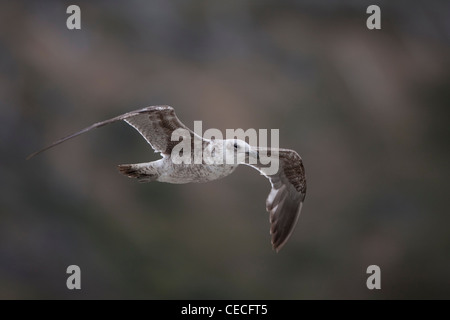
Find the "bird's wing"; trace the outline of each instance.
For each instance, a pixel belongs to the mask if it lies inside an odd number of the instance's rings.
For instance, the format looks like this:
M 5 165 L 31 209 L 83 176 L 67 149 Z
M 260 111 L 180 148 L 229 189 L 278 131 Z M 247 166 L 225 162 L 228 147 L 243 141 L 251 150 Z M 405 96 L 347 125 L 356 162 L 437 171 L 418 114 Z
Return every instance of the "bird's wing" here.
M 164 155 L 169 155 L 173 147 L 180 142 L 171 140 L 172 132 L 178 129 L 184 129 L 190 136 L 192 143 L 195 137 L 202 139 L 186 127 L 177 117 L 173 108 L 169 106 L 151 106 L 126 113 L 110 119 L 96 123 L 75 133 L 65 137 L 38 151 L 33 153 L 26 158 L 29 159 L 42 152 L 93 129 L 98 128 L 117 121 L 124 120 L 139 132 L 152 147 L 155 151 L 160 152 Z
M 270 222 L 271 226 L 270 231 L 272 238 L 272 246 L 278 252 L 288 240 L 291 235 L 298 220 L 302 206 L 306 193 L 306 182 L 304 166 L 301 158 L 294 150 L 282 149 L 269 151 L 272 157 L 278 155 L 279 163 L 279 167 L 277 173 L 273 174 L 266 174 L 265 168 L 262 164 L 251 165 L 258 170 L 269 179 L 272 187 L 266 201 L 266 208 L 270 215 Z

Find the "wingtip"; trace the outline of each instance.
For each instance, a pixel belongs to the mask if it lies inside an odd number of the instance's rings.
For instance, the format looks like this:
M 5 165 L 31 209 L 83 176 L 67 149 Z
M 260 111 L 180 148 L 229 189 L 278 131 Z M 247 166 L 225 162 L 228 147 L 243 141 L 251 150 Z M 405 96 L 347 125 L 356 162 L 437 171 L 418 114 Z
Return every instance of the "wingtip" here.
M 274 251 L 278 254 L 280 250 L 281 250 L 284 245 L 284 243 L 280 244 L 274 244 L 272 241 L 272 247 Z
M 278 253 L 283 245 L 283 244 L 280 245 L 279 243 L 275 243 L 274 241 L 274 237 L 273 232 L 274 231 L 270 230 L 270 234 L 272 238 L 271 241 L 272 249 L 277 253 Z
M 45 151 L 52 147 L 54 145 L 50 145 L 50 146 L 44 148 L 40 150 L 36 151 L 32 153 L 26 157 L 26 160 L 29 160 L 40 154 Z
M 39 153 L 40 152 L 35 152 L 31 154 L 26 157 L 26 161 L 27 161 L 31 159 Z
M 283 248 L 286 243 L 288 239 L 285 239 L 281 241 L 278 241 L 281 239 L 276 239 L 274 230 L 270 230 L 270 234 L 272 238 L 271 240 L 272 248 L 277 254 Z

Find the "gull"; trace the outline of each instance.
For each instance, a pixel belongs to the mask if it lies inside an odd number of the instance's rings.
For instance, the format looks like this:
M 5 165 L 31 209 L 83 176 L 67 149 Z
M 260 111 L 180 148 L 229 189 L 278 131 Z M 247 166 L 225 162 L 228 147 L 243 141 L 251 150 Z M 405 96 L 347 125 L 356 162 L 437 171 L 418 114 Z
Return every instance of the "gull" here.
M 229 175 L 236 169 L 239 164 L 246 164 L 256 169 L 270 181 L 271 190 L 266 200 L 266 209 L 269 214 L 271 241 L 273 249 L 277 252 L 282 248 L 290 237 L 297 223 L 306 194 L 306 183 L 305 172 L 302 160 L 295 150 L 276 148 L 260 148 L 250 145 L 243 140 L 237 139 L 204 139 L 185 126 L 177 117 L 173 108 L 169 106 L 151 106 L 126 113 L 104 121 L 99 122 L 70 135 L 60 139 L 48 146 L 29 155 L 27 160 L 47 150 L 68 140 L 94 129 L 122 120 L 137 130 L 156 152 L 160 153 L 162 158 L 152 162 L 118 165 L 120 173 L 144 183 L 154 181 L 178 184 L 206 182 L 220 179 Z M 203 160 L 199 163 L 190 163 L 175 161 L 176 155 L 179 156 L 175 150 L 180 140 L 173 139 L 173 134 L 181 132 L 182 139 L 191 139 L 191 157 L 194 158 L 199 149 L 194 146 L 196 140 L 200 142 L 200 152 L 208 152 L 213 155 L 217 149 L 222 152 L 220 156 L 231 156 L 238 160 L 230 163 L 226 162 L 210 161 Z M 276 172 L 269 172 L 266 166 L 261 163 L 260 154 L 263 150 L 278 158 L 278 168 Z

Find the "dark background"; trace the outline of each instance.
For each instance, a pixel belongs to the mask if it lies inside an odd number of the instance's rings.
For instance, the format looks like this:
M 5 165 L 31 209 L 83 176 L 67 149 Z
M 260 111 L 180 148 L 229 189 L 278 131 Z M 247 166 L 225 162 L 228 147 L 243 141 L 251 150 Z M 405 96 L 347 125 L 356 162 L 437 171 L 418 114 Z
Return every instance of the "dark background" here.
M 0 6 L 0 298 L 45 298 L 254 299 L 347 299 L 450 298 L 449 168 L 450 70 L 450 2 L 444 1 L 165 1 L 1 1 Z M 158 183 L 140 184 L 117 173 L 116 164 L 143 162 L 158 158 L 134 130 L 122 122 L 84 135 L 26 162 L 26 155 L 63 136 L 97 121 L 156 103 L 172 105 L 183 122 L 192 128 L 194 120 L 203 120 L 203 128 L 280 128 L 280 146 L 296 150 L 303 157 L 308 180 L 308 191 L 301 218 L 288 244 L 277 254 L 271 249 L 265 201 L 271 184 L 246 165 L 227 178 L 206 184 L 176 185 Z M 73 263 L 81 267 L 82 289 L 76 292 L 66 289 L 66 268 Z M 382 30 L 366 29 L 366 9 L 371 3 L 381 6 Z M 81 30 L 66 29 L 66 7 L 72 3 L 81 6 Z M 381 267 L 382 290 L 368 290 L 366 268 L 373 264 Z

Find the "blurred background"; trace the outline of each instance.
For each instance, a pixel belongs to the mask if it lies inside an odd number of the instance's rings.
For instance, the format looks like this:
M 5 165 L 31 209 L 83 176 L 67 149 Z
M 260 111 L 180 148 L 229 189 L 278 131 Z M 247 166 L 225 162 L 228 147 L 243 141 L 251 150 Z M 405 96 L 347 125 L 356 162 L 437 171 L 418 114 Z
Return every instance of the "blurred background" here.
M 388 299 L 450 298 L 449 166 L 450 72 L 450 3 L 446 1 L 267 1 L 101 1 L 1 1 L 0 11 L 0 299 L 102 298 L 153 299 Z M 270 190 L 270 183 L 246 165 L 227 178 L 206 184 L 176 185 L 158 183 L 140 184 L 117 173 L 116 164 L 144 162 L 158 158 L 136 131 L 122 123 L 95 130 L 26 162 L 27 155 L 59 138 L 91 124 L 128 111 L 155 104 L 171 104 L 183 122 L 193 129 L 193 120 L 203 120 L 203 128 L 257 128 L 280 128 L 280 146 L 297 150 L 304 160 L 308 181 L 308 191 L 300 220 L 289 242 L 277 255 L 271 248 L 265 200 Z M 66 268 L 73 263 L 81 267 L 81 290 L 71 291 L 66 288 Z M 66 29 L 67 8 L 72 3 L 81 7 L 81 30 Z M 371 3 L 381 7 L 381 30 L 367 30 L 367 8 Z M 367 290 L 367 266 L 378 265 L 381 269 L 381 290 Z

